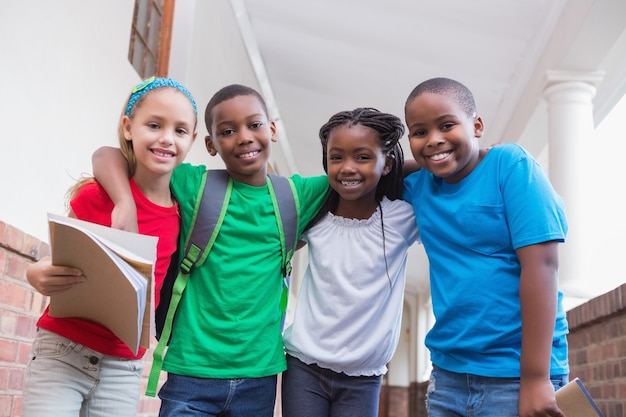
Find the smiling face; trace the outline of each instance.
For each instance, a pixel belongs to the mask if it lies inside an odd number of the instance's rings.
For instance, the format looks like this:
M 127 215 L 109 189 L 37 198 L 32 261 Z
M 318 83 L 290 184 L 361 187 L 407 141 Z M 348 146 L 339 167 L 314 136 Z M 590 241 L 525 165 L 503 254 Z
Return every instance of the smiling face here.
M 270 154 L 271 142 L 276 142 L 276 127 L 274 122 L 270 121 L 259 99 L 253 95 L 240 95 L 217 104 L 211 111 L 211 126 L 209 130 L 213 133 L 205 139 L 207 149 L 211 155 L 219 154 L 224 162 L 229 173 L 235 180 L 251 185 L 260 186 L 266 184 L 267 164 Z
M 424 93 L 417 96 L 407 104 L 405 112 L 410 148 L 415 159 L 421 167 L 442 178 L 449 183 L 457 183 L 467 176 L 478 164 L 480 160 L 478 141 L 483 132 L 483 124 L 480 117 L 467 115 L 458 103 L 444 95 L 431 93 Z
M 375 194 L 381 176 L 388 173 L 393 162 L 383 154 L 380 141 L 379 134 L 374 130 L 359 124 L 355 125 L 343 124 L 331 130 L 328 137 L 327 149 L 328 175 L 329 184 L 340 196 L 336 214 L 353 218 L 368 218 L 378 205 Z
M 169 176 L 176 166 L 184 160 L 196 137 L 196 117 L 194 109 L 188 98 L 181 92 L 174 88 L 166 87 L 147 92 L 140 105 L 135 106 L 130 116 L 123 116 L 121 122 L 122 132 L 126 141 L 132 142 L 132 152 L 136 161 L 135 176 L 154 179 L 160 176 L 168 176 L 164 179 L 169 182 Z

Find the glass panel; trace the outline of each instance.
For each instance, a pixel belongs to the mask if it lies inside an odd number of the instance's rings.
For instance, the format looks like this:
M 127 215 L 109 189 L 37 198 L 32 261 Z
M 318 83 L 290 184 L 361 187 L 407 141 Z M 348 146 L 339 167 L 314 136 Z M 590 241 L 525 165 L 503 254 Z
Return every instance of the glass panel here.
M 142 78 L 147 78 L 156 75 L 157 63 L 153 58 L 151 54 L 147 53 L 149 54 L 146 54 L 146 61 L 145 72 Z
M 130 62 L 142 78 L 157 74 L 161 44 L 161 32 L 163 29 L 163 14 L 171 13 L 174 3 L 173 1 L 159 0 L 135 0 L 135 7 L 131 32 L 128 57 Z M 168 10 L 163 10 L 167 4 Z M 171 25 L 171 21 L 167 24 Z
M 143 64 L 144 60 L 144 56 L 146 53 L 145 47 L 139 38 L 137 36 L 134 48 L 134 54 L 132 62 L 133 67 L 134 67 L 142 78 L 144 78 L 145 69 Z
M 151 11 L 149 27 L 149 34 L 147 39 L 149 48 L 155 55 L 158 54 L 160 41 L 161 29 L 162 16 L 155 6 L 153 6 Z
M 150 0 L 136 0 L 136 4 L 138 7 L 136 18 L 135 26 L 140 33 L 145 37 L 148 35 L 148 25 L 147 27 L 149 9 L 150 5 Z
M 163 13 L 164 4 L 165 0 L 153 0 L 153 4 L 157 9 L 159 14 L 162 15 Z

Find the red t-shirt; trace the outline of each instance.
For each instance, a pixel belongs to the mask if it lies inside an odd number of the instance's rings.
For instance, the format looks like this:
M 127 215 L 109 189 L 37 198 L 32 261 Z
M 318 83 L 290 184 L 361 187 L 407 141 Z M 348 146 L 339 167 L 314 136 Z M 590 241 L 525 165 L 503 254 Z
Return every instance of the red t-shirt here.
M 160 291 L 169 265 L 171 255 L 175 252 L 180 228 L 178 206 L 166 207 L 158 206 L 146 198 L 131 178 L 130 185 L 137 208 L 138 228 L 139 233 L 158 237 L 157 250 L 157 260 L 155 266 L 155 309 L 158 304 Z M 132 351 L 107 328 L 97 323 L 81 319 L 50 317 L 48 306 L 37 323 L 39 327 L 53 332 L 101 353 L 127 359 L 140 359 L 145 354 L 145 348 L 140 348 L 138 354 L 134 355 Z M 111 227 L 111 215 L 114 205 L 106 192 L 96 181 L 84 185 L 70 203 L 73 211 L 79 219 Z

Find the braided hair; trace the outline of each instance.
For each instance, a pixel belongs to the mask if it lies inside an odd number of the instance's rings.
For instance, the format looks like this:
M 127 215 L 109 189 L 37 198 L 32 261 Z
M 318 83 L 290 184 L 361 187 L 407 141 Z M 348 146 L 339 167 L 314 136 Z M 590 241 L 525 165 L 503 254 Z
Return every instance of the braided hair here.
M 345 125 L 351 126 L 360 125 L 371 128 L 378 133 L 379 140 L 383 155 L 392 159 L 392 165 L 388 174 L 381 177 L 375 192 L 376 201 L 380 202 L 384 196 L 392 200 L 401 198 L 403 190 L 403 173 L 404 155 L 399 142 L 404 133 L 404 125 L 399 118 L 391 114 L 381 112 L 375 108 L 363 107 L 348 111 L 343 111 L 335 114 L 320 128 L 319 135 L 322 146 L 323 168 L 328 174 L 328 162 L 327 155 L 329 134 L 336 128 Z M 307 227 L 309 228 L 329 212 L 337 208 L 339 200 L 339 194 L 331 188 L 324 204 L 317 215 Z

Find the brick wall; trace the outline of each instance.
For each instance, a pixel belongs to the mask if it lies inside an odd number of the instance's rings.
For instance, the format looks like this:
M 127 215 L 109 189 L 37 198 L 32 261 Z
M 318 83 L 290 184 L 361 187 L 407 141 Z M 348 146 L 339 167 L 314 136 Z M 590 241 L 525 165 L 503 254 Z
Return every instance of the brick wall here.
M 21 395 L 25 368 L 34 334 L 36 320 L 45 307 L 47 299 L 32 289 L 25 279 L 25 270 L 29 264 L 49 253 L 48 245 L 0 221 L 0 417 L 17 417 L 21 415 Z M 579 377 L 590 391 L 606 417 L 621 417 L 626 415 L 626 284 L 568 312 L 571 377 Z M 389 417 L 425 417 L 423 405 L 426 384 L 414 384 L 409 388 L 387 387 L 385 403 Z M 137 417 L 153 417 L 158 415 L 159 399 L 141 396 Z M 144 391 L 150 365 L 151 351 L 146 354 L 144 375 L 142 386 Z
M 22 403 L 22 389 L 26 364 L 30 353 L 32 339 L 35 334 L 36 322 L 47 304 L 47 297 L 42 296 L 29 285 L 25 277 L 25 270 L 29 264 L 49 254 L 49 245 L 5 223 L 0 220 L 0 417 L 21 417 Z M 137 417 L 157 417 L 160 403 L 158 399 L 142 396 L 138 409 Z M 144 361 L 144 376 L 142 380 L 142 388 L 144 392 L 150 367 L 149 358 L 153 357 L 151 350 L 146 353 Z M 162 372 L 161 383 L 165 377 Z
M 621 417 L 626 415 L 626 284 L 619 287 L 569 311 L 567 315 L 570 331 L 568 339 L 569 344 L 570 378 L 579 377 L 599 406 L 605 417 Z
M 568 337 L 570 370 L 570 379 L 579 377 L 606 417 L 626 417 L 626 283 L 613 290 L 597 297 L 567 312 L 567 316 L 570 332 Z M 404 390 L 410 391 L 409 410 L 404 414 L 396 414 L 397 416 L 426 417 L 426 411 L 424 405 L 427 382 L 414 384 Z

